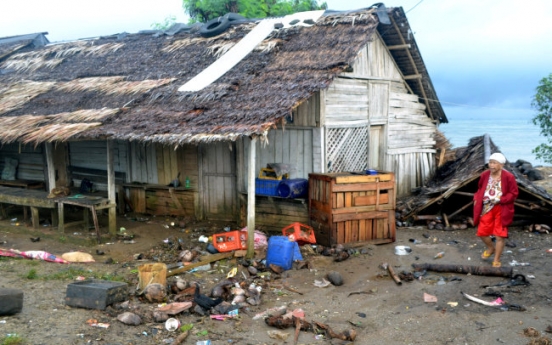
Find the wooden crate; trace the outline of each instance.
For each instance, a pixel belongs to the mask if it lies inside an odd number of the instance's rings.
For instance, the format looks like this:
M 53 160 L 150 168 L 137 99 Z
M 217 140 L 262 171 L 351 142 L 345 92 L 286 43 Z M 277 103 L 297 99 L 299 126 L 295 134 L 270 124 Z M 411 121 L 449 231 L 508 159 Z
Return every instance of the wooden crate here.
M 347 173 L 317 174 L 309 174 L 309 216 L 311 224 L 315 231 L 317 243 L 328 246 L 335 244 L 367 241 L 375 243 L 381 243 L 394 242 L 396 238 L 395 217 L 396 188 L 394 174 L 390 172 L 380 172 L 376 175 L 359 175 Z

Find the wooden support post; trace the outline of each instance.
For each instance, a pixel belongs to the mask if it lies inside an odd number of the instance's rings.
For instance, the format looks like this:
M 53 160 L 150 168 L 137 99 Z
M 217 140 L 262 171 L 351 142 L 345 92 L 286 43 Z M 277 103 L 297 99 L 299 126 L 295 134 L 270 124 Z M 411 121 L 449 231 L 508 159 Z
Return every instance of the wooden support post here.
M 83 217 L 84 227 L 87 232 L 89 230 L 90 222 L 89 223 L 90 215 L 90 210 L 86 207 L 84 207 L 83 210 Z M 94 210 L 91 211 L 94 212 Z
M 31 211 L 32 226 L 36 229 L 39 228 L 39 209 L 36 207 L 30 207 Z
M 64 206 L 62 202 L 59 202 L 58 205 L 58 220 L 59 218 L 58 227 L 58 231 L 62 233 L 64 233 L 65 228 L 64 225 Z
M 248 232 L 247 247 L 247 251 L 246 258 L 250 259 L 254 257 L 254 241 L 255 219 L 255 180 L 256 174 L 255 170 L 256 164 L 256 143 L 258 139 L 256 136 L 251 138 L 249 154 L 248 177 L 248 187 L 247 192 L 248 192 L 247 215 L 247 226 Z
M 448 229 L 450 226 L 450 225 L 447 215 L 444 213 L 442 213 L 444 221 L 445 221 L 445 225 Z
M 56 187 L 54 159 L 53 158 L 53 150 L 52 143 L 45 143 L 46 162 L 47 166 L 48 182 L 48 187 L 47 191 L 49 192 L 54 188 Z
M 107 140 L 107 167 L 108 189 L 108 198 L 110 204 L 116 205 L 116 189 L 115 182 L 114 159 L 114 140 Z M 108 225 L 110 235 L 115 236 L 117 232 L 116 225 L 116 207 L 112 207 L 108 209 L 109 215 L 109 227 Z M 98 228 L 97 221 L 97 215 L 93 214 L 94 219 L 96 228 Z

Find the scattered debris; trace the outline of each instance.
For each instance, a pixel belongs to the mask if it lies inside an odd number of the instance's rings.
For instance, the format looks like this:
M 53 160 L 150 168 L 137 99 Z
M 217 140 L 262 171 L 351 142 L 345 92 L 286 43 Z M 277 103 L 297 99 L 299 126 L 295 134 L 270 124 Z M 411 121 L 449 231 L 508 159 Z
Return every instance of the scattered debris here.
M 429 303 L 437 303 L 438 301 L 437 297 L 436 296 L 425 293 L 423 295 L 424 302 Z
M 460 273 L 476 275 L 493 276 L 507 277 L 511 277 L 513 271 L 511 267 L 501 267 L 479 266 L 460 265 L 432 264 L 427 263 L 421 264 L 417 264 L 415 263 L 411 265 L 415 270 L 420 271 L 450 272 L 455 273 Z

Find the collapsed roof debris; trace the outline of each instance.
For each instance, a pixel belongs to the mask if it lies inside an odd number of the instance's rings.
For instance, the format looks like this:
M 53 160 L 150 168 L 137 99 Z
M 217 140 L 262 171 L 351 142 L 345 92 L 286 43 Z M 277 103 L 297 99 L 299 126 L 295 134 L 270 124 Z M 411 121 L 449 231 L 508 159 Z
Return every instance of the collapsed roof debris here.
M 451 219 L 466 219 L 472 215 L 473 196 L 476 190 L 480 174 L 487 168 L 486 164 L 490 153 L 501 152 L 487 135 L 471 138 L 467 147 L 461 147 L 454 150 L 454 155 L 437 169 L 433 177 L 428 180 L 424 186 L 417 189 L 412 194 L 398 201 L 397 209 L 399 222 L 412 223 L 419 220 L 445 220 L 444 228 L 449 227 Z M 520 193 L 515 203 L 516 210 L 514 220 L 514 225 L 522 225 L 538 222 L 549 223 L 552 219 L 552 197 L 542 188 L 535 185 L 530 181 L 510 162 L 506 162 L 504 169 L 513 173 L 516 179 Z

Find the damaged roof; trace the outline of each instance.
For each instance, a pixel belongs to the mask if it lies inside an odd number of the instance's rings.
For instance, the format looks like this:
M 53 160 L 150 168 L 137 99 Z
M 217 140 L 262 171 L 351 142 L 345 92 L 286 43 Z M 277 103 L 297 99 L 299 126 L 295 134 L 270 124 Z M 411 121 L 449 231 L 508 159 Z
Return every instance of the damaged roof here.
M 473 195 L 477 189 L 480 174 L 486 169 L 486 157 L 489 152 L 500 152 L 499 148 L 495 145 L 489 137 L 487 141 L 484 136 L 479 136 L 470 139 L 468 146 L 454 149 L 454 158 L 441 165 L 423 187 L 418 188 L 413 194 L 399 201 L 398 209 L 401 214 L 400 218 L 404 220 L 415 218 L 420 215 L 445 215 L 449 218 L 462 214 L 471 215 Z M 515 204 L 516 211 L 515 218 L 535 217 L 540 218 L 549 218 L 552 213 L 552 197 L 543 188 L 536 186 L 507 161 L 503 168 L 514 174 L 520 192 Z
M 35 143 L 87 139 L 115 139 L 179 145 L 189 143 L 235 140 L 242 136 L 265 136 L 269 130 L 284 122 L 287 115 L 315 92 L 325 88 L 354 61 L 359 51 L 373 38 L 378 26 L 378 18 L 373 7 L 356 11 L 331 13 L 324 16 L 311 27 L 298 26 L 276 30 L 231 70 L 206 88 L 196 92 L 178 92 L 178 88 L 209 66 L 250 32 L 257 25 L 253 22 L 235 25 L 219 36 L 205 38 L 190 30 L 169 36 L 146 34 L 121 35 L 49 45 L 36 48 L 6 45 L 0 58 L 0 124 L 4 130 L 0 134 L 0 143 Z M 436 116 L 443 121 L 444 112 Z

